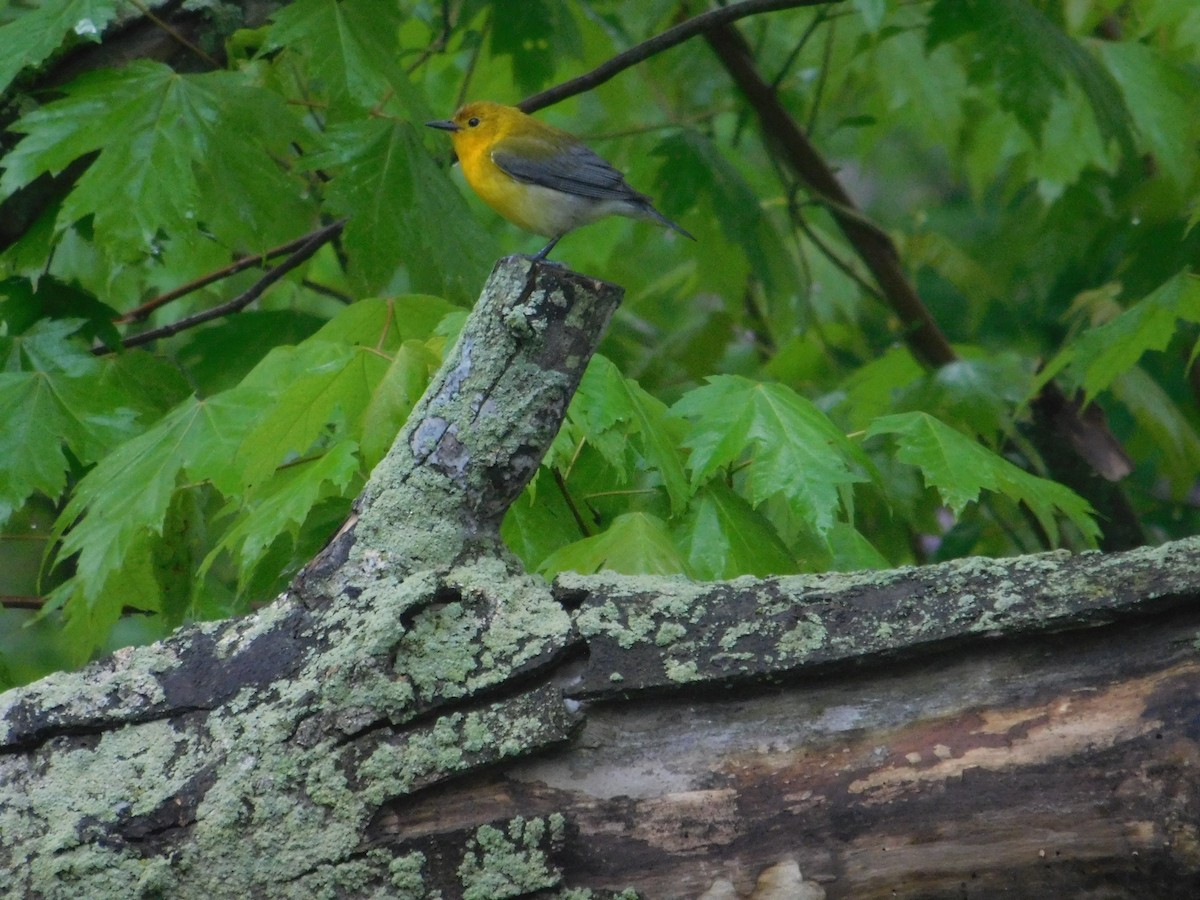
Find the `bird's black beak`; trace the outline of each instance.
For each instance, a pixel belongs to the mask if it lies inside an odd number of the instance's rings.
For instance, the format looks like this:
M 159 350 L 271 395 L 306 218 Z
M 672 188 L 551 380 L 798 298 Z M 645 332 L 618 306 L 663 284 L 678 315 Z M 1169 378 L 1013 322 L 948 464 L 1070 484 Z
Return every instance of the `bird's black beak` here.
M 462 128 L 453 121 L 448 120 L 438 120 L 425 123 L 426 127 L 452 132 L 456 132 Z

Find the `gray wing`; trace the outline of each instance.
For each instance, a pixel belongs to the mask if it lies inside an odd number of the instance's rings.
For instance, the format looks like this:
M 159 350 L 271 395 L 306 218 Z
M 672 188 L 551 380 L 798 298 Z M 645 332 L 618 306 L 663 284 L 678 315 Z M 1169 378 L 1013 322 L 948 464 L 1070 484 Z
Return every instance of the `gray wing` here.
M 592 150 L 581 143 L 573 143 L 548 153 L 548 144 L 538 139 L 512 137 L 503 139 L 500 146 L 491 153 L 492 161 L 513 178 L 522 182 L 541 186 L 566 193 L 601 200 L 624 200 L 636 203 L 646 200 L 645 196 L 635 191 L 626 183 L 623 175 Z

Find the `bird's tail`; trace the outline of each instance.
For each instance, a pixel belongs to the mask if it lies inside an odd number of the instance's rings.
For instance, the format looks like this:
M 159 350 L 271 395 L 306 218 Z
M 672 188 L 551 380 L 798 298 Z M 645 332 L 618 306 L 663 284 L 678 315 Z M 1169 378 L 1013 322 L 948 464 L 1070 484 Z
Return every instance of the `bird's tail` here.
M 649 200 L 645 200 L 641 206 L 647 218 L 675 231 L 687 238 L 694 241 L 698 240 L 691 233 L 675 222 L 667 218 L 652 205 Z

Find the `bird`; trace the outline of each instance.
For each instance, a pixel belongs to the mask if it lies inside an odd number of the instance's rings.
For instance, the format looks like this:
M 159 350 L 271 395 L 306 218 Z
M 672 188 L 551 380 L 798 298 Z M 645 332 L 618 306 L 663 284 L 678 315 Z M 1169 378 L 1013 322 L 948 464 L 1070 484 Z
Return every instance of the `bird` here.
M 480 198 L 499 214 L 522 229 L 550 238 L 549 243 L 530 259 L 543 260 L 566 233 L 612 214 L 652 221 L 695 241 L 695 236 L 657 210 L 649 197 L 631 188 L 624 175 L 575 136 L 532 117 L 516 107 L 478 100 L 461 107 L 451 119 L 426 122 L 427 127 L 448 131 L 467 182 Z

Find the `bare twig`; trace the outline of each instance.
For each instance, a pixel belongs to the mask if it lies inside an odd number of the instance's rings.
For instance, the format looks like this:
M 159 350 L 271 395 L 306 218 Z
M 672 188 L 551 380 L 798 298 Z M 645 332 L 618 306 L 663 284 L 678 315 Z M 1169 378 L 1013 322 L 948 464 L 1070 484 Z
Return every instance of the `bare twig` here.
M 314 232 L 259 254 L 240 258 L 231 264 L 171 290 L 150 300 L 114 319 L 114 324 L 126 324 L 145 320 L 154 311 L 172 301 L 246 269 L 264 265 L 270 259 L 294 252 L 315 236 L 320 235 L 332 228 L 340 230 L 342 222 L 331 226 L 325 226 Z
M 723 26 L 743 18 L 763 13 L 792 8 L 825 5 L 842 0 L 745 0 L 740 3 L 707 11 L 683 22 L 611 58 L 588 73 L 557 85 L 523 100 L 517 106 L 527 113 L 539 110 L 600 85 L 633 65 L 715 27 Z
M 819 26 L 824 23 L 827 17 L 827 10 L 822 9 L 816 14 L 790 52 L 788 56 L 771 83 L 773 88 L 778 88 L 782 83 L 791 69 L 799 55 Z
M 348 305 L 354 302 L 355 298 L 334 288 L 319 283 L 307 278 L 301 280 L 301 283 L 304 287 L 313 292 L 330 298 L 345 305 Z
M 492 13 L 489 9 L 481 29 L 480 40 L 472 52 L 456 97 L 455 108 L 461 106 L 466 100 L 482 49 L 492 24 Z
M 576 504 L 568 489 L 565 479 L 559 468 L 555 466 L 552 470 L 555 482 L 576 523 L 579 530 L 584 537 L 591 537 L 592 533 L 578 509 Z
M 411 76 L 426 62 L 434 56 L 444 51 L 448 43 L 453 26 L 449 1 L 444 0 L 441 4 L 441 12 L 442 26 L 440 32 L 406 68 L 406 74 Z
M 130 0 L 131 5 L 138 9 L 147 19 L 180 44 L 215 69 L 219 70 L 224 68 L 223 64 L 186 37 L 169 23 L 159 17 L 151 10 L 138 0 Z
M 0 607 L 5 609 L 20 610 L 41 610 L 48 600 L 42 596 L 19 595 L 11 595 L 5 594 L 0 596 Z
M 828 29 L 826 30 L 822 64 L 816 85 L 810 105 L 806 128 L 809 133 L 813 132 L 828 80 L 831 63 L 834 30 L 836 22 L 830 20 Z
M 723 24 L 705 31 L 706 38 L 758 116 L 763 131 L 780 150 L 789 167 L 808 185 L 813 194 L 825 204 L 878 283 L 884 297 L 906 327 L 906 340 L 916 356 L 930 366 L 937 367 L 955 360 L 957 356 L 901 267 L 895 246 L 888 235 L 859 211 L 830 168 L 783 105 L 772 87 L 758 72 L 743 38 L 731 25 Z
M 121 341 L 125 348 L 140 346 L 160 338 L 172 336 L 195 326 L 239 311 L 258 298 L 269 287 L 309 258 L 324 244 L 340 233 L 345 221 L 339 221 L 312 233 L 281 263 L 267 272 L 250 288 L 232 300 L 160 327 L 127 337 Z M 108 352 L 106 348 L 98 348 L 93 352 L 103 353 Z
M 802 217 L 798 215 L 795 220 L 796 225 L 825 258 L 845 275 L 857 284 L 863 291 L 881 302 L 885 300 L 877 286 L 867 281 L 845 260 L 840 257 L 833 248 L 822 239 Z

